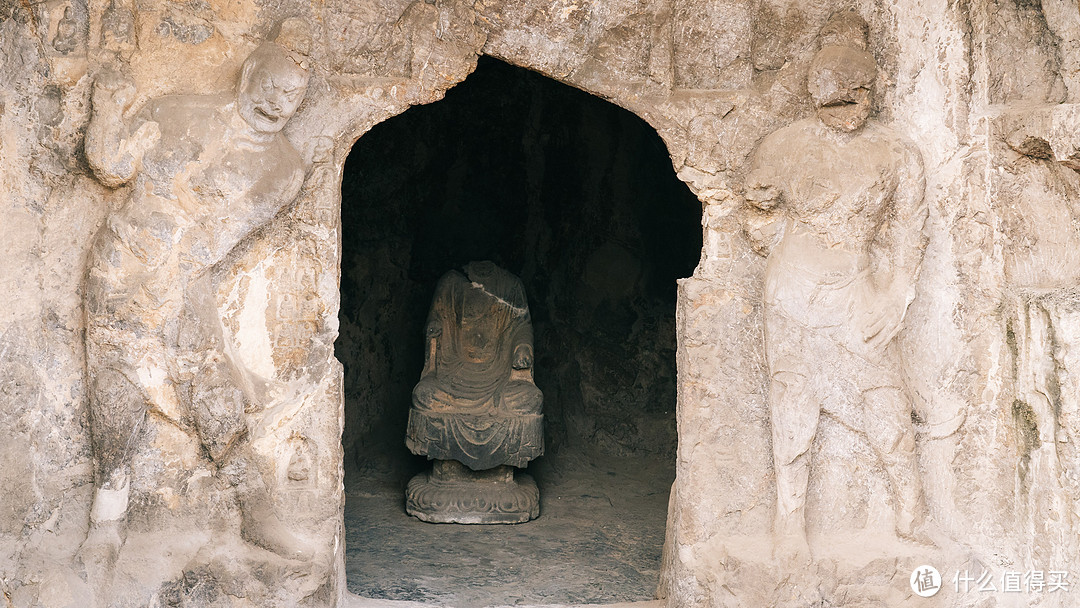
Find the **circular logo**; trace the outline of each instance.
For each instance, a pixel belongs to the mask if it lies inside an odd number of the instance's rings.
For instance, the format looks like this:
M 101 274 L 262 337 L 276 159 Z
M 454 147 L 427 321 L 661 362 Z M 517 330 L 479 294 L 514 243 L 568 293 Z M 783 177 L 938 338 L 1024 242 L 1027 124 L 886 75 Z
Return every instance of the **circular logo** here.
M 937 569 L 929 565 L 922 565 L 913 570 L 910 577 L 910 584 L 912 591 L 921 597 L 929 597 L 933 596 L 940 590 L 942 582 L 941 576 Z

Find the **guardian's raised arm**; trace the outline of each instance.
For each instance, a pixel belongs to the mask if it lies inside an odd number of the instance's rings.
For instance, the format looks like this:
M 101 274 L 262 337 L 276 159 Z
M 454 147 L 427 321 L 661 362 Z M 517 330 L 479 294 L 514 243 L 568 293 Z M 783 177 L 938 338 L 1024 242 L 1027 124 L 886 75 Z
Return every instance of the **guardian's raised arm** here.
M 134 177 L 141 166 L 143 154 L 159 139 L 160 135 L 156 122 L 143 122 L 132 134 L 125 116 L 136 96 L 135 82 L 118 72 L 107 70 L 98 74 L 94 82 L 91 95 L 91 114 L 85 138 L 85 151 L 87 160 L 98 180 L 105 185 L 114 188 L 124 185 Z

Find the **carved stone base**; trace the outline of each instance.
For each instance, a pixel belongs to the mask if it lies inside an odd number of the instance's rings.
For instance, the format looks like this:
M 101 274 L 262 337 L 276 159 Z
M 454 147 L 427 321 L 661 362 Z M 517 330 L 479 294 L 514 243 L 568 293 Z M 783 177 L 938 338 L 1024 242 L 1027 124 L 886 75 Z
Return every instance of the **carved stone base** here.
M 506 524 L 523 523 L 539 516 L 539 491 L 532 478 L 524 474 L 515 475 L 513 467 L 505 465 L 481 471 L 473 471 L 457 461 L 449 460 L 435 460 L 431 471 L 418 474 L 410 480 L 406 490 L 406 512 L 429 523 Z

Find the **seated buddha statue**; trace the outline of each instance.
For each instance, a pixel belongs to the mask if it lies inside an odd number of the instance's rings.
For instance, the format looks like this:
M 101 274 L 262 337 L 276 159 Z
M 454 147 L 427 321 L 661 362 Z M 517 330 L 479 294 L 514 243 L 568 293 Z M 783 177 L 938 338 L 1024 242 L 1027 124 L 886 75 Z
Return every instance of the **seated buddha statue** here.
M 436 461 L 432 471 L 413 478 L 409 488 L 426 491 L 439 506 L 439 513 L 427 513 L 425 505 L 413 502 L 414 492 L 407 492 L 409 512 L 428 521 L 453 521 L 459 523 L 515 523 L 537 516 L 539 495 L 526 475 L 514 475 L 513 467 L 522 467 L 543 453 L 542 392 L 533 384 L 533 343 L 531 322 L 524 287 L 517 277 L 491 262 L 471 262 L 460 271 L 452 270 L 439 280 L 425 328 L 426 345 L 425 368 L 413 391 L 406 442 L 412 452 Z M 523 492 L 536 495 L 535 505 L 509 499 Z M 490 497 L 491 505 L 468 488 L 476 484 L 475 491 L 510 494 Z M 494 487 L 490 482 L 497 479 L 505 485 Z M 527 512 L 507 514 L 508 509 Z

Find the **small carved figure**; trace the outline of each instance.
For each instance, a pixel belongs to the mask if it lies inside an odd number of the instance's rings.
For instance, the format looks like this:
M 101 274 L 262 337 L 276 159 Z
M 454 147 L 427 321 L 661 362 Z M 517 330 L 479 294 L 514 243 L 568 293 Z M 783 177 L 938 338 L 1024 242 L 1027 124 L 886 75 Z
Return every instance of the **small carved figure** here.
M 77 23 L 72 14 L 72 10 L 71 6 L 65 6 L 64 13 L 57 26 L 57 32 L 52 43 L 54 49 L 64 55 L 68 54 L 76 48 L 77 44 Z
M 118 5 L 116 0 L 112 0 L 102 16 L 101 21 L 101 39 L 102 47 L 111 51 L 133 50 L 135 42 L 135 28 L 134 17 L 130 9 Z
M 333 228 L 338 218 L 330 198 L 324 190 L 337 187 L 335 168 L 333 164 L 333 140 L 328 137 L 322 136 L 316 138 L 312 156 L 312 169 L 307 182 L 310 188 L 309 193 L 298 202 L 295 211 L 295 215 L 298 220 L 310 226 L 319 226 L 327 228 Z
M 334 144 L 333 139 L 329 137 L 322 136 L 317 138 L 313 152 L 312 162 L 318 165 L 325 165 L 333 161 L 333 148 Z
M 471 262 L 462 272 L 452 271 L 440 278 L 426 325 L 427 350 L 422 378 L 414 389 L 406 442 L 411 451 L 437 461 L 432 474 L 423 473 L 409 482 L 407 510 L 425 521 L 469 523 L 517 523 L 538 516 L 538 494 L 532 480 L 521 474 L 515 482 L 512 467 L 522 467 L 543 453 L 542 394 L 532 381 L 533 351 L 532 329 L 524 287 L 516 276 L 490 262 Z M 485 480 L 499 482 L 491 495 L 479 496 Z
M 303 100 L 308 79 L 308 38 L 303 21 L 286 19 L 275 42 L 264 42 L 244 62 L 235 93 L 215 96 L 168 96 L 151 101 L 130 123 L 124 117 L 135 96 L 134 83 L 116 73 L 100 73 L 93 84 L 91 117 L 85 141 L 86 157 L 98 180 L 112 188 L 135 181 L 123 206 L 110 215 L 91 248 L 85 294 L 87 371 L 96 474 L 90 532 L 82 552 L 83 559 L 108 565 L 122 545 L 129 509 L 136 505 L 143 521 L 170 516 L 183 520 L 185 510 L 162 497 L 171 496 L 195 509 L 206 497 L 191 494 L 191 464 L 168 449 L 185 450 L 179 436 L 201 447 L 208 468 L 218 471 L 222 482 L 235 488 L 243 519 L 242 534 L 247 540 L 290 558 L 310 554 L 304 544 L 292 536 L 275 516 L 267 484 L 250 455 L 246 413 L 263 408 L 266 382 L 229 353 L 214 297 L 213 271 L 243 239 L 265 224 L 299 193 L 305 175 L 300 156 L 281 131 Z
M 282 377 L 294 377 L 304 370 L 304 366 L 313 350 L 311 342 L 321 327 L 325 308 L 318 294 L 317 244 L 309 236 L 301 236 L 297 245 L 286 254 L 285 261 L 272 276 L 278 288 L 270 297 L 267 319 L 270 330 L 274 359 Z
M 863 432 L 885 467 L 894 495 L 897 533 L 912 538 L 923 512 L 910 405 L 892 340 L 902 328 L 925 243 L 922 228 L 928 213 L 923 201 L 923 177 L 920 154 L 910 142 L 869 117 L 877 65 L 866 49 L 866 24 L 857 14 L 847 12 L 834 15 L 820 33 L 822 46 L 811 63 L 808 86 L 817 114 L 774 132 L 763 140 L 755 155 L 745 195 L 752 208 L 747 235 L 768 258 L 765 274 L 764 313 L 766 354 L 770 377 L 769 399 L 778 500 L 774 528 L 779 552 L 809 557 L 804 513 L 809 475 L 809 452 L 823 411 Z
M 299 484 L 303 484 L 311 479 L 313 472 L 313 449 L 311 440 L 301 435 L 297 434 L 291 438 L 289 442 L 292 448 L 292 453 L 286 471 L 286 476 L 289 481 Z

